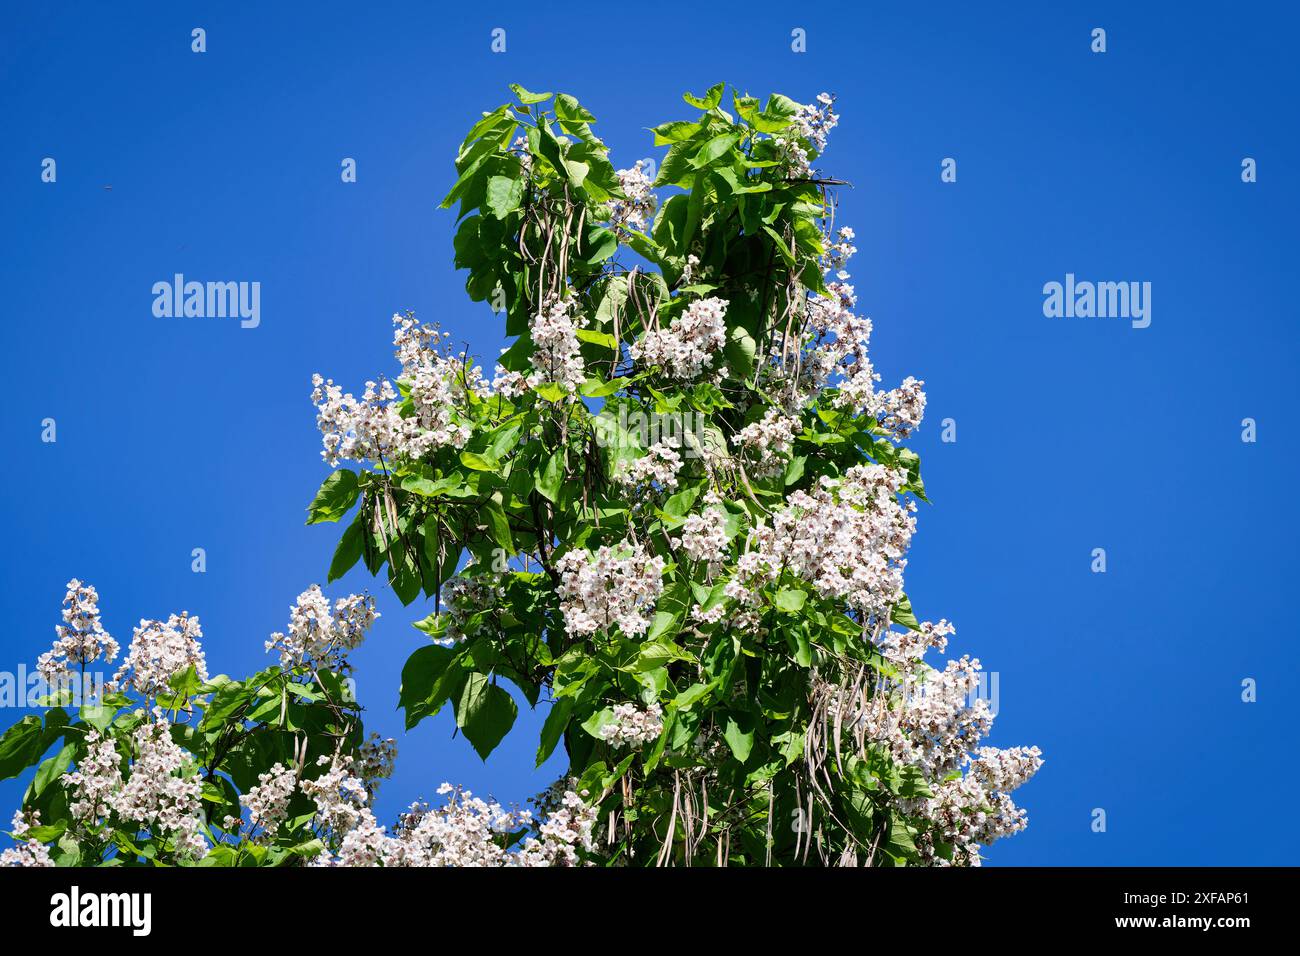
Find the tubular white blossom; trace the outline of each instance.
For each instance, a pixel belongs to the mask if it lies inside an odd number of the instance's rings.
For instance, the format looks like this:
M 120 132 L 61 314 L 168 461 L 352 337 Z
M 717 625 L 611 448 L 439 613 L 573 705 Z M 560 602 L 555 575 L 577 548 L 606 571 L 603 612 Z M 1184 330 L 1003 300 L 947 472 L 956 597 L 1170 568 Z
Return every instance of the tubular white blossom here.
M 665 562 L 661 556 L 648 554 L 639 546 L 625 540 L 614 548 L 602 546 L 594 554 L 582 549 L 569 551 L 558 561 L 557 568 L 562 577 L 559 593 L 566 631 L 572 636 L 580 637 L 616 627 L 627 637 L 638 637 L 647 631 L 655 603 L 662 591 Z
M 318 585 L 313 585 L 300 595 L 291 609 L 287 635 L 279 632 L 273 633 L 265 645 L 267 651 L 278 650 L 282 666 L 291 667 L 308 663 L 339 669 L 346 663 L 346 653 L 362 644 L 369 628 L 380 615 L 375 609 L 372 597 L 354 594 L 337 600 L 332 608 Z
M 615 200 L 609 204 L 611 225 L 616 228 L 624 227 L 644 231 L 656 209 L 657 199 L 652 191 L 653 181 L 645 174 L 643 161 L 637 161 L 631 168 L 615 171 L 620 187 L 626 198 Z
M 277 762 L 269 771 L 258 775 L 259 782 L 240 797 L 241 804 L 248 809 L 252 826 L 273 834 L 287 817 L 289 802 L 296 787 L 296 773 Z
M 207 853 L 207 844 L 202 834 L 201 799 L 201 783 L 195 772 L 193 758 L 172 740 L 170 723 L 159 717 L 140 726 L 131 734 L 135 756 L 128 779 L 111 801 L 112 808 L 119 816 L 144 828 L 170 835 L 175 839 L 178 852 L 185 856 L 201 857 Z
M 572 395 L 586 379 L 585 365 L 580 353 L 580 343 L 576 332 L 586 324 L 581 315 L 575 316 L 576 304 L 572 298 L 562 297 L 551 300 L 530 322 L 530 332 L 535 348 L 531 361 L 534 371 L 527 377 L 527 384 L 534 389 L 547 384 L 556 384 Z
M 200 640 L 202 636 L 198 617 L 182 612 L 180 616 L 172 614 L 166 622 L 142 619 L 135 632 L 123 664 L 113 679 L 115 685 L 133 689 L 144 698 L 155 698 L 168 691 L 171 678 L 192 665 L 200 682 L 208 678 L 205 659 Z
M 645 485 L 653 485 L 665 491 L 674 491 L 678 485 L 677 474 L 682 464 L 681 454 L 669 444 L 661 441 L 648 448 L 647 454 L 636 459 L 624 459 L 620 461 L 615 473 L 616 479 L 626 487 L 635 488 Z
M 120 646 L 102 627 L 98 605 L 98 595 L 95 588 L 75 579 L 68 582 L 62 615 L 64 624 L 56 626 L 57 639 L 50 650 L 39 658 L 36 665 L 38 671 L 47 684 L 54 685 L 72 676 L 72 665 L 82 667 L 103 657 L 106 662 L 112 662 L 117 656 Z
M 612 710 L 613 719 L 602 727 L 600 731 L 601 739 L 615 747 L 624 746 L 639 748 L 658 739 L 663 730 L 662 708 L 656 702 L 643 709 L 629 703 L 622 703 L 615 706 Z
M 693 381 L 706 371 L 711 370 L 715 359 L 726 343 L 726 300 L 711 297 L 690 303 L 681 315 L 674 319 L 666 329 L 649 329 L 640 341 L 629 346 L 629 354 L 635 361 L 648 366 L 660 366 L 672 377 L 681 381 Z

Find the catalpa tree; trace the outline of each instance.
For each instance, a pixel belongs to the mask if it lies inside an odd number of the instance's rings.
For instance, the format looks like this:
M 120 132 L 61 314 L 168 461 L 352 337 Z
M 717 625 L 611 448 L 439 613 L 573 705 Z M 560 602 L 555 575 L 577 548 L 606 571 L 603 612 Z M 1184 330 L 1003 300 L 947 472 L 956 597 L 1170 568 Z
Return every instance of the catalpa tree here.
M 374 820 L 369 798 L 392 762 L 392 742 L 364 741 L 345 662 L 375 614 L 363 595 L 329 601 L 314 587 L 294 605 L 288 632 L 267 642 L 281 662 L 248 682 L 209 678 L 184 651 L 185 616 L 135 638 L 165 689 L 129 698 L 117 684 L 99 724 L 56 708 L 9 731 L 0 747 L 6 774 L 38 762 L 58 739 L 64 748 L 41 764 L 18 819 L 6 861 L 387 865 L 978 865 L 981 847 L 1027 824 L 1009 794 L 1041 766 L 1038 748 L 982 748 L 993 717 L 980 693 L 980 662 L 964 656 L 935 668 L 925 656 L 946 651 L 951 625 L 918 621 L 903 586 L 908 551 L 924 490 L 918 457 L 902 444 L 920 424 L 926 397 L 915 378 L 884 390 L 867 353 L 871 321 L 858 315 L 847 269 L 854 233 L 835 223 L 834 181 L 817 166 L 837 118 L 829 95 L 805 106 L 777 94 L 764 102 L 716 87 L 685 99 L 698 115 L 654 128 L 655 145 L 669 147 L 658 168 L 615 168 L 588 112 L 572 97 L 524 90 L 472 126 L 455 161 L 459 177 L 442 205 L 458 209 L 454 264 L 467 271 L 466 292 L 504 316 L 509 343 L 489 376 L 437 326 L 394 316 L 397 375 L 368 382 L 359 397 L 317 375 L 312 394 L 330 473 L 309 508 L 309 524 L 348 518 L 327 576 L 333 582 L 361 562 L 406 604 L 427 599 L 433 611 L 417 625 L 431 640 L 405 663 L 399 697 L 409 730 L 449 706 L 463 735 L 485 760 L 517 721 L 517 697 L 546 712 L 535 759 L 540 766 L 562 747 L 569 769 L 532 812 L 506 809 L 444 785 L 438 806 L 416 805 L 389 830 Z M 107 652 L 83 612 L 65 661 Z M 160 790 L 181 792 L 165 815 L 148 816 L 126 794 L 140 777 L 148 808 Z M 161 761 L 145 738 L 174 746 Z

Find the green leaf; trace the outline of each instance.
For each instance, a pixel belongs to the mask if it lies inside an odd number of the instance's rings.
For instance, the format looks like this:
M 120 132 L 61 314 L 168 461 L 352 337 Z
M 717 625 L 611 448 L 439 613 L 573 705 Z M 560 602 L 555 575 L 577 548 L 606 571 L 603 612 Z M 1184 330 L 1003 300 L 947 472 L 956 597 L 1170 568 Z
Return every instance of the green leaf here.
M 41 744 L 43 726 L 40 717 L 28 715 L 12 726 L 0 740 L 0 781 L 16 776 L 39 759 L 43 751 L 36 748 Z
M 688 141 L 704 128 L 700 122 L 680 121 L 671 121 L 654 128 L 652 132 L 654 136 L 654 145 L 659 146 Z
M 200 731 L 205 732 L 211 731 L 220 727 L 237 712 L 255 698 L 257 693 L 256 689 L 240 681 L 230 680 L 219 687 L 204 710 L 204 714 L 199 726 Z
M 679 647 L 670 640 L 649 640 L 639 648 L 637 658 L 629 670 L 639 673 L 661 667 L 672 661 L 695 661 L 694 655 Z M 654 624 L 659 625 L 660 614 L 664 614 L 670 623 L 675 621 L 675 616 L 666 612 L 657 612 Z
M 749 378 L 754 372 L 757 347 L 755 341 L 749 332 L 741 326 L 733 326 L 728 333 L 728 341 L 724 349 L 725 354 L 733 374 L 743 378 Z
M 805 591 L 797 589 L 782 589 L 774 596 L 774 603 L 777 608 L 788 613 L 796 613 L 803 609 L 807 596 Z
M 639 376 L 625 377 L 617 377 L 607 382 L 596 376 L 592 376 L 587 379 L 580 389 L 581 394 L 586 397 L 593 398 L 607 397 L 621 391 L 634 381 Z
M 604 728 L 614 723 L 615 717 L 612 708 L 607 707 L 589 716 L 582 724 L 582 728 L 588 735 L 597 740 L 603 740 L 602 732 Z
M 357 501 L 360 491 L 357 473 L 347 469 L 340 469 L 331 473 L 323 482 L 308 509 L 309 513 L 307 524 L 313 524 L 323 522 L 336 522 L 348 512 Z
M 529 91 L 520 85 L 512 83 L 508 86 L 522 104 L 531 106 L 551 98 L 553 93 L 549 92 L 541 93 L 534 93 Z
M 909 598 L 905 594 L 901 601 L 896 605 L 891 613 L 891 618 L 893 622 L 913 630 L 919 629 L 920 623 L 913 611 Z
M 597 330 L 579 329 L 576 333 L 576 337 L 581 341 L 602 346 L 611 351 L 617 351 L 619 343 L 611 334 Z
M 496 472 L 499 467 L 499 463 L 484 456 L 473 452 L 463 451 L 459 453 L 461 463 L 472 470 L 488 472 Z
M 743 764 L 748 760 L 754 743 L 754 730 L 752 717 L 743 714 L 729 716 L 724 729 L 724 737 L 737 761 Z
M 563 482 L 565 451 L 561 449 L 553 453 L 548 459 L 540 475 L 536 477 L 535 486 L 538 492 L 553 503 L 558 501 L 559 493 Z
M 525 186 L 523 179 L 503 176 L 490 176 L 487 182 L 485 203 L 488 210 L 498 219 L 504 219 L 509 215 L 519 209 Z
M 560 385 L 556 383 L 546 383 L 535 389 L 538 396 L 550 403 L 557 403 L 565 399 L 569 393 Z
M 699 109 L 707 111 L 715 109 L 721 102 L 725 84 L 719 83 L 709 88 L 704 97 L 697 97 L 688 92 L 683 94 L 683 98 L 686 103 Z
M 714 684 L 710 683 L 697 683 L 678 694 L 673 702 L 675 708 L 679 710 L 688 710 L 697 702 L 713 690 Z
M 536 759 L 536 766 L 540 767 L 551 755 L 562 738 L 565 730 L 568 726 L 575 702 L 573 698 L 563 698 L 555 701 L 544 723 L 540 736 L 540 741 Z
M 568 94 L 560 94 L 556 97 L 555 108 L 557 118 L 567 124 L 588 124 L 596 122 L 596 117 L 580 105 L 576 98 Z
M 455 703 L 456 722 L 484 762 L 514 724 L 517 714 L 517 705 L 506 691 L 492 683 L 488 676 L 478 671 L 469 674 Z
M 337 580 L 349 571 L 361 557 L 364 540 L 364 529 L 359 515 L 342 535 L 332 558 L 327 577 L 327 583 Z
M 77 748 L 76 743 L 68 743 L 56 754 L 44 762 L 39 769 L 32 783 L 31 793 L 33 797 L 39 796 L 51 783 L 67 771 L 75 755 Z
M 702 168 L 712 163 L 733 149 L 739 141 L 741 134 L 737 132 L 727 132 L 710 139 L 696 154 L 691 161 L 691 165 L 697 168 Z
M 508 555 L 513 555 L 515 550 L 508 519 L 501 504 L 494 500 L 488 500 L 483 509 L 483 514 L 486 520 L 486 524 L 492 539 L 504 549 Z
M 457 677 L 459 669 L 450 670 L 458 654 L 450 648 L 439 645 L 429 645 L 418 649 L 408 658 L 403 668 L 399 693 L 399 708 L 406 712 L 406 726 L 408 730 L 417 725 L 423 718 L 436 715 L 448 697 L 456 690 L 448 676 Z

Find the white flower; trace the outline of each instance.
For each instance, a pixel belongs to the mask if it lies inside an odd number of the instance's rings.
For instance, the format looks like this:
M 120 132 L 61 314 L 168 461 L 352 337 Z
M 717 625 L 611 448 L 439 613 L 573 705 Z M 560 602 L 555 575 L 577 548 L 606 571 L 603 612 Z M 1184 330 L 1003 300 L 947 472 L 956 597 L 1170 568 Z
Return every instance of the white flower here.
M 780 472 L 784 468 L 785 458 L 792 450 L 794 438 L 803 430 L 800 420 L 779 408 L 774 407 L 767 410 L 763 418 L 740 429 L 731 439 L 733 445 L 747 453 L 750 471 L 757 477 L 767 477 Z
M 750 534 L 747 551 L 737 564 L 737 573 L 725 588 L 727 595 L 746 604 L 755 601 L 755 588 L 774 579 L 780 568 L 807 580 L 826 598 L 842 600 L 852 609 L 868 617 L 884 619 L 902 597 L 905 555 L 915 528 L 912 503 L 901 503 L 896 495 L 906 480 L 906 474 L 877 465 L 860 465 L 849 470 L 837 485 L 827 479 L 814 492 L 795 491 L 772 517 L 772 525 L 760 524 Z
M 828 134 L 837 125 L 839 117 L 832 111 L 834 97 L 826 93 L 820 93 L 815 104 L 801 105 L 790 126 L 775 138 L 788 171 L 792 178 L 806 177 L 810 172 L 810 150 L 820 154 L 825 150 Z
M 716 357 L 726 344 L 726 300 L 712 297 L 690 303 L 682 314 L 672 321 L 667 329 L 649 329 L 638 343 L 629 346 L 629 353 L 634 360 L 648 366 L 660 366 L 672 377 L 681 381 L 692 381 L 711 368 Z
M 375 609 L 373 599 L 366 595 L 351 595 L 337 600 L 332 608 L 317 584 L 300 594 L 291 611 L 287 634 L 275 632 L 265 644 L 267 651 L 278 650 L 283 667 L 291 667 L 306 663 L 338 669 L 345 665 L 347 652 L 361 645 L 369 628 L 380 615 Z
M 111 799 L 112 809 L 121 817 L 145 829 L 170 835 L 175 839 L 178 853 L 200 858 L 207 853 L 207 845 L 202 833 L 203 823 L 201 812 L 201 781 L 193 772 L 193 758 L 172 740 L 170 722 L 158 718 L 140 725 L 131 735 L 135 757 L 128 780 Z
M 166 622 L 142 620 L 134 632 L 133 639 L 123 663 L 114 678 L 114 683 L 131 688 L 146 698 L 155 698 L 168 692 L 171 678 L 192 665 L 200 682 L 208 678 L 204 654 L 199 640 L 202 636 L 198 617 L 184 612 L 179 616 L 171 614 Z
M 582 549 L 570 550 L 559 560 L 557 568 L 562 577 L 559 593 L 566 631 L 572 636 L 580 637 L 618 627 L 626 637 L 638 637 L 647 631 L 655 603 L 662 591 L 665 562 L 661 556 L 648 554 L 639 546 L 625 540 L 614 548 L 602 546 L 594 554 Z
M 645 485 L 656 485 L 664 491 L 674 491 L 678 485 L 677 474 L 682 464 L 681 455 L 670 445 L 661 441 L 651 446 L 646 455 L 636 459 L 622 459 L 616 468 L 615 477 L 620 483 L 629 488 L 635 488 Z
M 627 746 L 635 749 L 656 741 L 663 730 L 662 710 L 659 704 L 653 703 L 644 709 L 639 709 L 634 704 L 622 703 L 612 708 L 613 720 L 602 727 L 600 731 L 601 739 L 614 746 Z
M 633 167 L 615 172 L 621 189 L 627 198 L 615 200 L 609 204 L 611 225 L 616 228 L 623 227 L 644 231 L 655 211 L 657 200 L 652 191 L 652 181 L 643 170 L 643 161 L 637 161 Z
M 252 825 L 272 834 L 287 817 L 289 802 L 296 787 L 296 773 L 278 762 L 267 772 L 258 775 L 259 783 L 240 797 L 240 801 L 249 811 Z
M 726 530 L 727 516 L 716 493 L 710 492 L 705 500 L 706 506 L 701 513 L 693 513 L 687 516 L 680 529 L 680 536 L 673 541 L 694 560 L 707 562 L 714 567 L 725 559 L 729 541 Z
M 73 665 L 82 667 L 102 657 L 107 662 L 114 661 L 120 646 L 102 627 L 96 589 L 75 579 L 68 582 L 62 615 L 64 624 L 56 626 L 57 639 L 50 650 L 38 659 L 36 669 L 48 684 L 54 685 L 70 677 Z
M 314 866 L 382 867 L 505 867 L 570 866 L 579 863 L 578 851 L 591 849 L 597 809 L 586 805 L 581 796 L 567 789 L 546 801 L 554 803 L 544 821 L 514 850 L 502 837 L 533 826 L 533 815 L 528 810 L 509 810 L 494 801 L 477 798 L 469 791 L 443 784 L 437 792 L 448 799 L 440 808 L 420 803 L 412 804 L 389 836 L 365 804 L 364 790 L 356 787 L 344 761 L 321 758 L 332 767 L 321 779 L 325 795 L 318 799 L 319 816 L 338 847 L 337 854 L 325 853 L 312 862 Z
M 116 795 L 123 783 L 121 757 L 112 738 L 101 735 L 97 730 L 90 730 L 86 736 L 87 752 L 74 771 L 63 774 L 61 780 L 70 793 L 69 809 L 74 819 L 93 822 L 101 819 L 109 813 Z
M 312 376 L 312 400 L 317 408 L 317 425 L 322 434 L 324 460 L 332 467 L 342 461 L 390 461 L 399 457 L 418 459 L 439 447 L 463 448 L 472 431 L 458 417 L 471 395 L 487 395 L 488 387 L 479 368 L 450 354 L 445 342 L 449 334 L 440 332 L 438 326 L 419 324 L 411 313 L 393 315 L 395 354 L 402 366 L 401 378 L 409 390 L 412 415 L 402 417 L 399 391 L 385 378 L 368 382 L 360 400 L 319 374 Z
M 326 832 L 340 839 L 361 823 L 368 796 L 363 780 L 352 772 L 353 758 L 345 755 L 335 755 L 334 757 L 322 756 L 317 759 L 317 765 L 327 768 L 315 779 L 301 781 L 300 789 L 316 803 L 316 821 Z
M 462 574 L 452 578 L 442 585 L 441 595 L 447 616 L 446 644 L 454 643 L 470 636 L 471 620 L 475 614 L 497 606 L 504 596 L 504 588 L 501 574 L 484 573 L 474 575 Z
M 557 384 L 570 394 L 575 393 L 586 377 L 585 365 L 581 356 L 577 331 L 585 325 L 585 321 L 580 315 L 575 317 L 576 303 L 573 298 L 564 297 L 551 300 L 530 322 L 530 332 L 535 348 L 531 361 L 534 371 L 527 377 L 527 384 L 534 389 L 546 384 Z

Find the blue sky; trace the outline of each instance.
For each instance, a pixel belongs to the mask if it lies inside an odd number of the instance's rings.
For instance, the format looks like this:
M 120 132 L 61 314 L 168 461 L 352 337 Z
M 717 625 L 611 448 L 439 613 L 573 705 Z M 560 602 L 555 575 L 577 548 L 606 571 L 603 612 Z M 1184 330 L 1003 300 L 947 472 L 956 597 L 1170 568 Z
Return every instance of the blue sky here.
M 1276 864 L 1293 862 L 1298 838 L 1270 812 L 1298 783 L 1288 730 L 1297 684 L 1292 566 L 1297 529 L 1295 225 L 1297 209 L 1295 15 L 1260 6 L 1010 5 L 1003 14 L 946 3 L 904 12 L 877 5 L 702 4 L 686 9 L 605 4 L 579 14 L 508 2 L 449 15 L 433 4 L 320 4 L 292 10 L 212 3 L 11 5 L 0 34 L 1 187 L 4 191 L 3 444 L 10 451 L 2 508 L 0 669 L 11 671 L 49 647 L 66 580 L 75 575 L 98 586 L 107 627 L 125 644 L 136 621 L 186 609 L 201 616 L 210 670 L 240 675 L 267 664 L 262 645 L 302 589 L 323 580 L 339 527 L 304 527 L 305 507 L 325 473 L 308 393 L 315 370 L 355 387 L 393 368 L 389 315 L 410 307 L 489 357 L 504 344 L 501 322 L 467 298 L 451 263 L 452 214 L 435 209 L 452 180 L 454 149 L 477 114 L 506 100 L 506 83 L 573 93 L 595 114 L 618 167 L 655 155 L 646 127 L 690 113 L 679 94 L 725 80 L 757 95 L 837 93 L 842 117 L 822 167 L 854 185 L 842 192 L 839 219 L 858 231 L 854 278 L 862 310 L 874 318 L 873 358 L 888 385 L 911 373 L 927 381 L 929 416 L 915 442 L 934 506 L 923 507 L 907 580 L 918 613 L 957 623 L 952 651 L 977 655 L 998 678 L 1000 712 L 991 743 L 1041 745 L 1048 763 L 1020 794 L 1031 828 L 987 853 L 992 864 Z M 381 818 L 449 779 L 506 801 L 524 799 L 559 774 L 558 762 L 530 773 L 539 717 L 526 715 L 486 765 L 443 717 L 404 735 L 395 698 L 402 661 L 424 640 L 408 623 L 421 617 L 358 568 L 328 593 L 375 587 L 383 616 L 354 662 L 370 726 L 400 740 L 399 772 L 380 794 Z M 153 317 L 151 286 L 179 272 L 195 279 L 261 282 L 261 324 Z M 1042 286 L 1065 278 L 1152 283 L 1152 322 L 1044 317 Z M 0 783 L 0 805 L 16 806 L 22 786 Z M 358 182 L 340 182 L 342 158 L 357 159 Z M 207 29 L 207 53 L 190 52 L 192 28 Z M 1107 29 L 1107 53 L 1090 52 L 1092 28 Z M 1258 183 L 1241 182 L 1242 158 L 1258 161 Z M 943 158 L 957 159 L 957 183 L 939 181 Z M 207 550 L 207 573 L 190 571 L 194 547 Z M 1244 417 L 1258 421 L 1258 441 L 1240 441 Z M 956 420 L 957 442 L 940 442 L 942 419 Z M 506 29 L 506 53 L 489 50 L 494 27 Z M 57 182 L 41 182 L 43 158 L 57 160 Z M 792 29 L 806 30 L 807 53 L 791 52 Z M 39 440 L 46 417 L 57 420 L 57 443 Z M 1097 547 L 1107 549 L 1107 573 L 1089 571 Z M 1241 702 L 1245 678 L 1258 682 L 1258 702 Z M 1106 810 L 1107 832 L 1091 832 L 1094 807 Z

